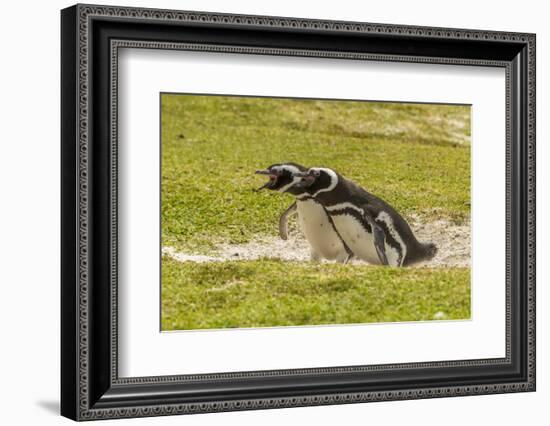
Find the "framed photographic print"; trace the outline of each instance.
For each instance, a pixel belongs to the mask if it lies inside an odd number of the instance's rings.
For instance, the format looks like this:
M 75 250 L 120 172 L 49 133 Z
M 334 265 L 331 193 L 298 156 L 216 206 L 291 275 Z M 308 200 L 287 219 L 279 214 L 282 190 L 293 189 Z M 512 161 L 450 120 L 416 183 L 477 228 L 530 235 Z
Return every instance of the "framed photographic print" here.
M 529 391 L 535 391 L 535 36 L 531 34 L 84 5 L 62 10 L 62 309 L 61 414 L 75 420 L 133 417 Z

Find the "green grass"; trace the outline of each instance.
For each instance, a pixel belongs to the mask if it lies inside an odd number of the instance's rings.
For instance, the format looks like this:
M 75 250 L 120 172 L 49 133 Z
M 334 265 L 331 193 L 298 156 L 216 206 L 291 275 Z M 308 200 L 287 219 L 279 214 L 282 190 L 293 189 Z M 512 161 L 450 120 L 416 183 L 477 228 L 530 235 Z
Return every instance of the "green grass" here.
M 253 190 L 265 182 L 265 177 L 254 175 L 254 171 L 274 163 L 293 161 L 308 166 L 324 166 L 333 168 L 391 204 L 406 217 L 414 214 L 426 220 L 445 219 L 461 224 L 470 217 L 470 107 L 462 106 L 251 98 L 162 94 L 162 245 L 193 253 L 209 253 L 219 243 L 244 243 L 260 236 L 276 236 L 278 216 L 293 201 L 290 196 L 266 191 L 258 193 Z M 431 320 L 435 317 L 443 319 L 465 319 L 470 317 L 470 268 L 399 269 L 362 265 L 315 264 L 264 260 L 211 263 L 178 262 L 162 257 L 162 330 Z
M 276 235 L 278 215 L 293 201 L 290 196 L 264 192 L 253 192 L 266 179 L 252 173 L 275 162 L 294 161 L 309 166 L 330 166 L 387 201 L 405 216 L 414 213 L 428 219 L 446 218 L 460 224 L 470 216 L 470 107 L 461 106 L 386 103 L 374 102 L 322 101 L 162 94 L 162 232 L 163 244 L 194 251 L 207 251 L 218 242 L 244 243 L 259 235 Z
M 470 268 L 436 269 L 415 269 L 378 267 L 363 265 L 313 264 L 265 260 L 211 263 L 178 262 L 164 257 L 162 275 L 162 330 L 176 330 L 244 327 L 286 326 L 430 320 L 435 319 L 466 319 L 470 317 Z

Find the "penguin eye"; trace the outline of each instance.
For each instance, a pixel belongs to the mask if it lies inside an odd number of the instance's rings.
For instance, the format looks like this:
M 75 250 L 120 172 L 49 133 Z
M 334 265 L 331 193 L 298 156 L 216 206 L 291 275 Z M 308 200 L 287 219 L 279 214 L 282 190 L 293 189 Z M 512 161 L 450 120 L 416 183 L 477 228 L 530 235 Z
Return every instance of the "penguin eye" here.
M 318 177 L 320 176 L 320 171 L 318 170 L 314 170 L 313 172 L 313 176 Z

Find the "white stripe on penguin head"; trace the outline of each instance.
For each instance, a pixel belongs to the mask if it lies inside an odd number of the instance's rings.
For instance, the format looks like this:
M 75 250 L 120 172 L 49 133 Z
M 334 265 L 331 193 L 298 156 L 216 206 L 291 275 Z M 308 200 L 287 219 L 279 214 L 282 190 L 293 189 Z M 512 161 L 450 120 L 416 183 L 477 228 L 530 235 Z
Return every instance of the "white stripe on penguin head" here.
M 329 186 L 325 188 L 320 189 L 313 194 L 312 193 L 312 197 L 316 197 L 319 193 L 332 191 L 337 185 L 338 183 L 338 177 L 336 173 L 332 169 L 326 168 L 311 168 L 307 171 L 318 171 L 327 173 L 330 176 L 331 182 Z
M 301 178 L 293 175 L 298 172 L 299 174 L 300 170 L 298 168 L 292 165 L 282 165 L 280 166 L 276 166 L 272 168 L 275 170 L 285 170 L 290 172 L 293 176 L 293 180 L 291 182 L 284 186 L 278 189 L 278 192 L 282 192 L 280 193 L 286 192 L 289 188 L 293 186 L 301 180 Z

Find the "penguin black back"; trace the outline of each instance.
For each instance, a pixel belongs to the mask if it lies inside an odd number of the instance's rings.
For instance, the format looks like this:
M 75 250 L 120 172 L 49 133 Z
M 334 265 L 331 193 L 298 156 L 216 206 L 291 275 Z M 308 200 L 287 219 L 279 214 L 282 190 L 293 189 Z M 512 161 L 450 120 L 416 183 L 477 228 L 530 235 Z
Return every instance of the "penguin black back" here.
M 422 261 L 432 259 L 438 251 L 434 243 L 423 243 L 418 241 L 408 223 L 393 207 L 383 200 L 365 190 L 354 182 L 347 179 L 333 170 L 326 168 L 313 168 L 300 175 L 303 179 L 301 183 L 307 193 L 321 203 L 332 214 L 347 214 L 355 217 L 359 220 L 364 222 L 360 216 L 359 210 L 367 210 L 377 224 L 384 230 L 386 239 L 395 245 L 399 244 L 398 238 L 406 244 L 406 254 L 400 265 L 405 266 Z M 366 227 L 371 228 L 367 222 Z M 366 230 L 372 232 L 370 228 Z

